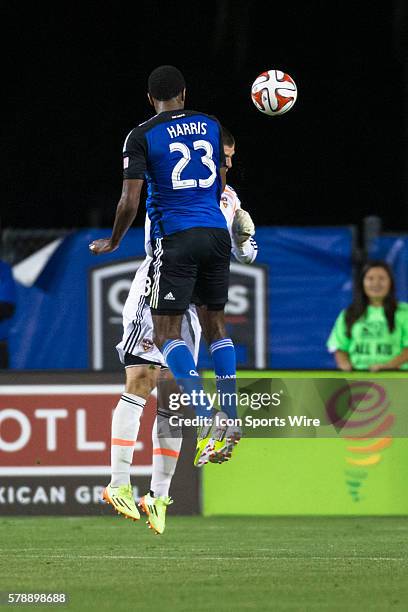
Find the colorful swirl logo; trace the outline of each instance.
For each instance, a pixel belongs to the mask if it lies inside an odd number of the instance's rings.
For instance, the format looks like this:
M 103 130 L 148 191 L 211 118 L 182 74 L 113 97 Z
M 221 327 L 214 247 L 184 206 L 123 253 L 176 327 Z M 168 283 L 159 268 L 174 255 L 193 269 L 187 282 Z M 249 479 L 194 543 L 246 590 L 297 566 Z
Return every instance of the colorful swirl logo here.
M 370 469 L 379 464 L 382 459 L 382 451 L 391 446 L 392 442 L 392 436 L 389 432 L 395 420 L 395 414 L 389 412 L 390 403 L 385 389 L 381 385 L 371 381 L 349 381 L 348 383 L 336 391 L 327 402 L 326 406 L 327 414 L 332 424 L 338 429 L 342 430 L 344 438 L 347 442 L 347 451 L 346 462 L 350 466 L 345 472 L 348 489 L 353 501 L 357 502 L 363 499 L 361 495 L 363 481 L 367 478 Z

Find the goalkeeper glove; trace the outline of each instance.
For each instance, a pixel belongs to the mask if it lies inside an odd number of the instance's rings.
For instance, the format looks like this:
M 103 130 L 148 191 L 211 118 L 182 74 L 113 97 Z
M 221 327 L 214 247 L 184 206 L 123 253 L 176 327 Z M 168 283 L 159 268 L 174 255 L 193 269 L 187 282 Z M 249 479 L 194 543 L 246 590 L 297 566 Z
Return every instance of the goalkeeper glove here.
M 244 210 L 239 208 L 235 212 L 232 224 L 232 231 L 235 241 L 238 246 L 242 246 L 249 238 L 255 234 L 255 226 L 248 212 Z

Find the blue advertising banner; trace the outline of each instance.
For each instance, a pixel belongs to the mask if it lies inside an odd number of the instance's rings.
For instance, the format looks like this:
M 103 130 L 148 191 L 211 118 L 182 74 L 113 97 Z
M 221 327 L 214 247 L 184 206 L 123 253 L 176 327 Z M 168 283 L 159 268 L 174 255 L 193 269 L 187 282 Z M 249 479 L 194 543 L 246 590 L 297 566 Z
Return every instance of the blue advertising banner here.
M 226 309 L 228 331 L 236 343 L 239 368 L 324 369 L 334 367 L 333 359 L 327 352 L 325 343 L 336 316 L 351 300 L 351 270 L 352 234 L 350 228 L 303 228 L 261 227 L 257 229 L 258 257 L 252 266 L 232 263 L 229 299 Z M 128 231 L 119 250 L 112 254 L 96 257 L 89 252 L 88 245 L 94 239 L 109 234 L 109 230 L 91 229 L 74 232 L 63 240 L 32 287 L 18 286 L 18 305 L 10 342 L 12 368 L 20 369 L 80 369 L 115 370 L 121 367 L 114 348 L 122 334 L 121 311 L 134 274 L 144 257 L 144 237 L 142 227 Z M 211 362 L 204 345 L 200 353 L 200 367 L 209 367 Z

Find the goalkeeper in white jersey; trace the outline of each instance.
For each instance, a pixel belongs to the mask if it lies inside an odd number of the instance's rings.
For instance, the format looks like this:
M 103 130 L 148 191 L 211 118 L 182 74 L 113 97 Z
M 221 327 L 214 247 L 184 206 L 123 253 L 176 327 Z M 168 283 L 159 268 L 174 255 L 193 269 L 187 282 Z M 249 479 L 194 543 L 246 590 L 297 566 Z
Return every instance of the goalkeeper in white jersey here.
M 142 412 L 151 391 L 166 380 L 166 392 L 180 392 L 166 365 L 165 359 L 154 343 L 154 330 L 150 308 L 146 301 L 150 288 L 149 269 L 152 258 L 150 239 L 150 220 L 146 214 L 145 229 L 145 246 L 146 256 L 136 273 L 123 310 L 123 338 L 116 348 L 126 373 L 126 388 L 114 411 L 112 422 L 111 457 L 111 481 L 104 491 L 103 498 L 119 512 L 130 518 L 137 520 L 140 516 L 135 504 L 130 479 L 130 470 Z M 157 413 L 152 432 L 153 452 L 153 467 L 150 492 L 141 498 L 139 505 L 147 514 L 149 526 L 159 533 L 164 531 L 166 508 L 172 501 L 169 495 L 169 487 L 174 474 L 182 442 L 182 432 L 180 427 L 169 426 L 169 417 L 175 414 L 168 407 L 167 394 L 164 398 L 159 395 L 157 401 Z M 233 256 L 241 263 L 250 264 L 256 259 L 257 245 L 252 237 L 256 230 L 248 213 L 241 208 L 241 203 L 234 189 L 227 185 L 221 197 L 220 207 L 226 219 L 231 238 Z M 197 363 L 201 334 L 206 335 L 200 324 L 200 307 L 191 303 L 183 318 L 182 327 L 182 336 Z M 220 463 L 230 458 L 232 449 L 220 443 L 218 452 L 212 447 L 203 452 L 199 450 L 194 463 L 199 467 L 209 461 Z M 232 157 L 235 152 L 235 143 L 231 134 L 223 127 L 223 141 L 227 167 L 232 167 Z M 170 389 L 169 385 L 174 384 L 174 389 Z M 227 432 L 223 432 L 224 440 Z

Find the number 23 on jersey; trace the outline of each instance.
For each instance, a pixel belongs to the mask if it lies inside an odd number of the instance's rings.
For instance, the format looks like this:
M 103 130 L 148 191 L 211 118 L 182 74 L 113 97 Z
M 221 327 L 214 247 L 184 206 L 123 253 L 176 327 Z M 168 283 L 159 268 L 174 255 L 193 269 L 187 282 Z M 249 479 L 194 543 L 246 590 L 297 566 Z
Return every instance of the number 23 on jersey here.
M 210 142 L 203 140 L 197 140 L 192 143 L 195 151 L 201 149 L 206 152 L 201 158 L 202 164 L 209 168 L 211 173 L 209 177 L 205 179 L 200 178 L 198 179 L 191 178 L 182 180 L 181 175 L 183 171 L 191 161 L 191 153 L 190 149 L 185 143 L 179 142 L 173 142 L 168 145 L 171 152 L 179 152 L 183 155 L 177 162 L 174 167 L 171 176 L 173 189 L 182 189 L 199 187 L 202 188 L 208 188 L 212 186 L 217 176 L 217 170 L 213 158 L 213 148 Z

